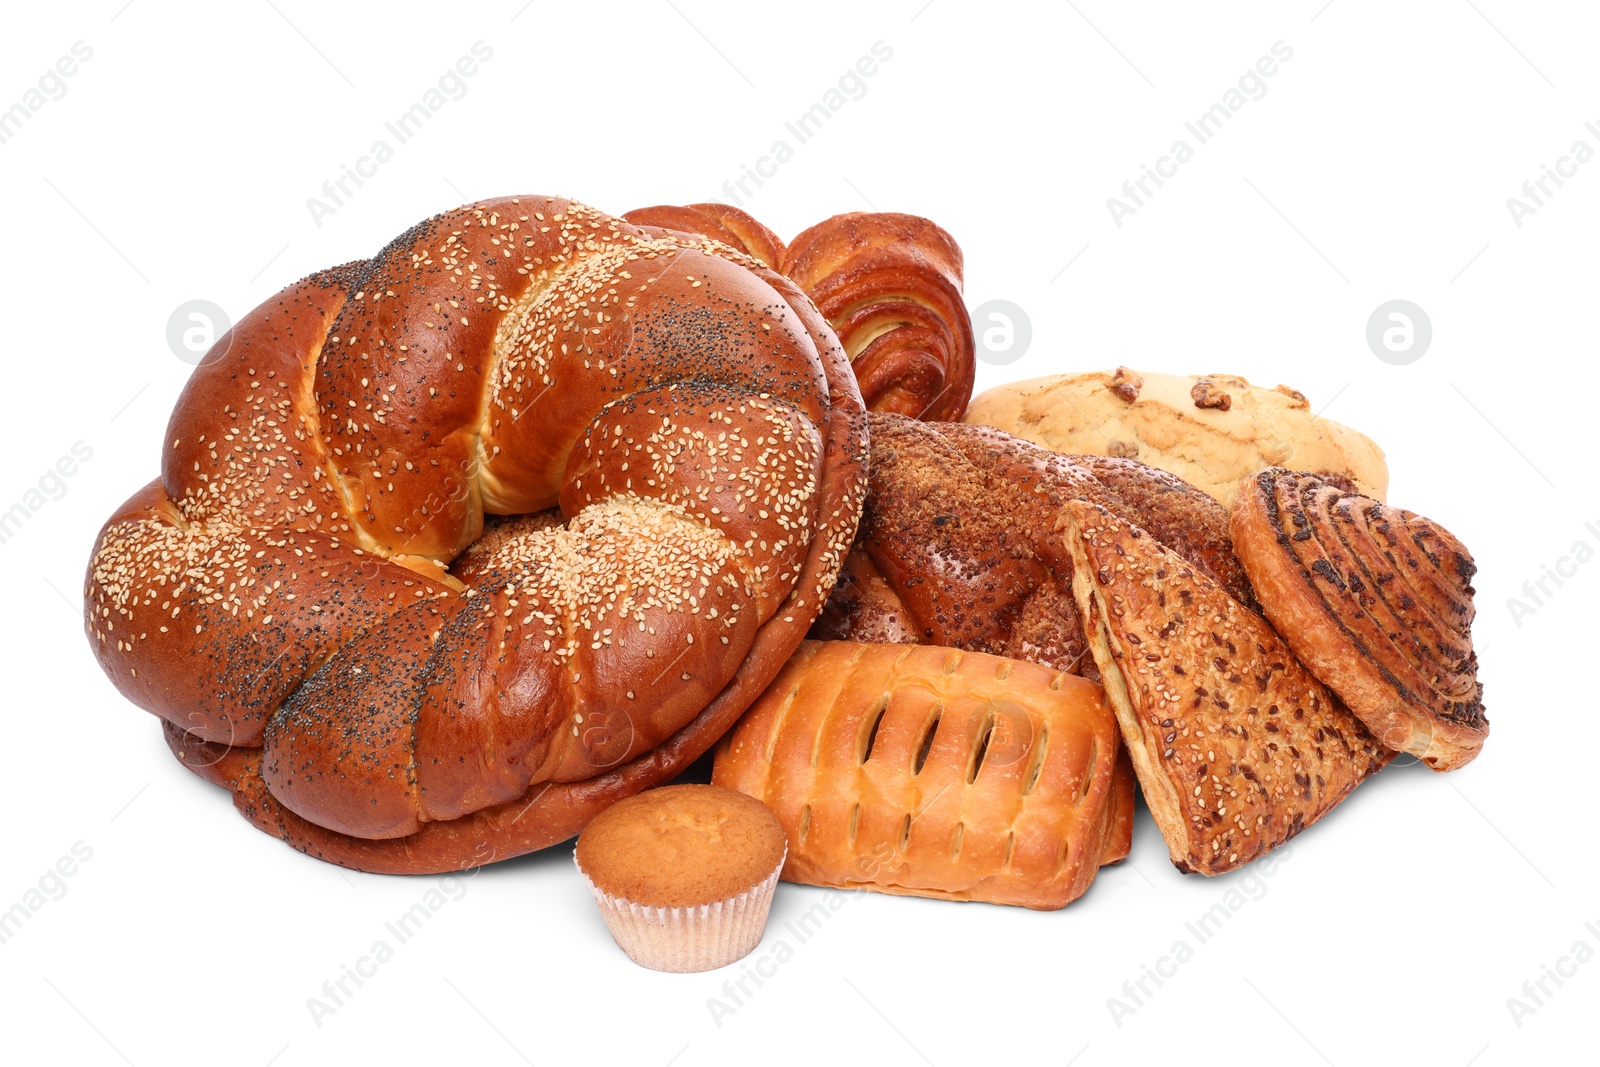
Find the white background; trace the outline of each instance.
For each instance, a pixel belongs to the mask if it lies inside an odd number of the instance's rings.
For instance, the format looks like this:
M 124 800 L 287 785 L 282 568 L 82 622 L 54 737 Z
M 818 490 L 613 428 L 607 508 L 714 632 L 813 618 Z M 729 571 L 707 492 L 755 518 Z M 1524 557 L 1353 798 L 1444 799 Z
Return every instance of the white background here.
M 672 0 L 621 8 L 516 0 L 410 6 L 253 0 L 227 4 L 13 4 L 0 45 L 0 108 L 11 106 L 80 39 L 94 54 L 0 151 L 8 402 L 0 511 L 20 501 L 78 440 L 94 452 L 1 549 L 10 584 L 0 622 L 6 659 L 0 910 L 20 901 L 75 844 L 93 853 L 0 949 L 0 1055 L 9 1062 L 290 1064 L 348 1062 L 907 1063 L 1467 1063 L 1593 1062 L 1600 961 L 1586 962 L 1520 1021 L 1506 1003 L 1583 940 L 1600 952 L 1594 825 L 1594 617 L 1600 562 L 1587 562 L 1520 621 L 1507 602 L 1581 540 L 1600 549 L 1594 468 L 1597 161 L 1583 167 L 1518 228 L 1505 202 L 1600 120 L 1595 16 L 1578 5 L 1337 0 L 1209 5 L 870 3 L 743 4 Z M 1387 449 L 1393 501 L 1439 520 L 1465 539 L 1480 563 L 1477 638 L 1493 733 L 1480 760 L 1449 777 L 1398 765 L 1365 784 L 1274 867 L 1211 880 L 1177 874 L 1143 812 L 1132 856 L 1061 913 L 850 894 L 804 945 L 782 928 L 826 894 L 784 884 L 760 956 L 788 940 L 794 956 L 720 1021 L 707 1003 L 744 970 L 665 976 L 632 966 L 609 940 L 563 847 L 480 872 L 319 1027 L 306 1004 L 440 880 L 368 876 L 311 861 L 245 824 L 222 793 L 179 768 L 152 718 L 122 700 L 91 661 L 78 617 L 79 584 L 94 532 L 114 506 L 155 474 L 165 420 L 190 368 L 166 344 L 167 317 L 186 300 L 209 299 L 236 317 L 304 272 L 370 254 L 415 220 L 466 200 L 515 192 L 572 194 L 608 211 L 710 198 L 763 154 L 879 40 L 893 56 L 745 205 L 786 238 L 834 212 L 874 208 L 930 215 L 966 249 L 968 302 L 1009 299 L 1031 317 L 1032 345 L 1014 364 L 980 367 L 979 384 L 1116 365 L 1289 383 Z M 1105 204 L 1280 39 L 1294 52 L 1253 99 L 1120 229 Z M 494 54 L 427 126 L 319 226 L 306 205 L 480 38 Z M 1407 367 L 1380 362 L 1363 339 L 1368 314 L 1393 297 L 1416 301 L 1433 320 L 1432 347 Z M 1107 1006 L 1182 938 L 1195 952 L 1130 1015 Z M 1244 903 L 1204 945 L 1184 927 L 1236 889 Z

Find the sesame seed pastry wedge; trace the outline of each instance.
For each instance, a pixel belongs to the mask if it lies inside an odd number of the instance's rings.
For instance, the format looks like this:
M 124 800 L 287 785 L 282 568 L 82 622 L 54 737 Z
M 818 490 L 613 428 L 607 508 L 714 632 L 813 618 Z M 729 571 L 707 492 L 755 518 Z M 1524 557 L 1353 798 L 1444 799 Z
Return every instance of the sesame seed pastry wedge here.
M 1317 820 L 1393 756 L 1298 660 L 1266 621 L 1233 600 L 1214 581 L 1140 529 L 1097 506 L 1074 500 L 1062 506 L 1061 531 L 1074 563 L 1073 588 L 1096 661 L 1147 802 L 1166 840 L 1172 861 L 1181 871 L 1214 875 L 1233 870 L 1281 844 Z
M 1245 480 L 1233 502 L 1230 524 L 1238 556 L 1268 615 L 1296 653 L 1388 747 L 1414 755 L 1437 771 L 1451 770 L 1475 759 L 1489 733 L 1470 630 L 1474 615 L 1472 577 L 1477 569 L 1469 553 L 1453 535 L 1428 519 L 1338 487 L 1312 475 L 1268 467 Z

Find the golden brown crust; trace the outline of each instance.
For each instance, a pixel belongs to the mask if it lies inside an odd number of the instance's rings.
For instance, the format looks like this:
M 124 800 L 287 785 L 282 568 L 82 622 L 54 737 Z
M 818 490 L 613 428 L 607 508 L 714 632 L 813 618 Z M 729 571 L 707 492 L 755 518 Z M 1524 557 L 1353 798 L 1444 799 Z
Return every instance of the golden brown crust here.
M 774 233 L 747 213 L 730 205 L 702 203 L 683 206 L 658 206 L 633 210 L 622 217 L 634 224 L 660 231 L 704 235 L 748 254 L 792 277 L 820 307 L 846 349 L 868 408 L 932 420 L 958 421 L 970 398 L 975 370 L 975 350 L 969 316 L 962 298 L 962 254 L 951 236 L 927 219 L 895 213 L 847 213 L 804 230 L 787 249 Z
M 712 785 L 686 784 L 650 789 L 613 805 L 590 822 L 578 838 L 575 861 L 597 890 L 648 907 L 692 907 L 727 900 L 756 887 L 775 872 L 784 859 L 786 840 L 783 828 L 771 811 L 748 794 Z
M 1116 724 L 1099 688 L 1079 678 L 1025 663 L 945 648 L 807 641 L 718 749 L 713 781 L 759 798 L 777 814 L 790 840 L 785 880 L 892 893 L 1013 904 L 1039 909 L 1060 908 L 1083 893 L 1100 865 L 1126 857 L 1131 838 L 1132 776 L 1119 760 Z
M 626 213 L 621 217 L 635 225 L 708 236 L 755 258 L 772 269 L 780 269 L 786 247 L 776 234 L 746 212 L 730 205 L 713 203 L 698 203 L 682 206 L 665 205 L 636 209 Z
M 735 250 L 704 238 L 650 233 L 572 202 L 532 196 L 474 204 L 409 230 L 372 260 L 312 276 L 250 313 L 200 363 L 172 419 L 162 481 L 132 498 L 101 531 L 86 583 L 87 632 L 105 671 L 130 698 L 193 736 L 178 751 L 267 747 L 231 780 L 257 824 L 337 861 L 391 871 L 449 869 L 489 850 L 499 859 L 566 838 L 608 803 L 678 772 L 711 744 L 782 665 L 826 597 L 852 538 L 864 491 L 865 415 L 844 354 L 818 312 L 790 281 Z M 560 503 L 562 521 L 521 520 L 451 563 L 482 532 L 485 513 L 537 512 Z
M 970 319 L 962 294 L 963 257 L 960 248 L 949 234 L 927 219 L 898 213 L 848 213 L 833 217 L 802 232 L 788 245 L 782 270 L 812 298 L 837 333 L 853 367 L 868 409 L 935 421 L 958 421 L 966 409 L 975 376 L 975 346 Z
M 1382 500 L 1389 478 L 1381 449 L 1363 434 L 1316 414 L 1304 394 L 1286 386 L 1258 387 L 1235 375 L 1182 376 L 1150 373 L 1119 366 L 1116 371 L 1058 375 L 997 386 L 973 398 L 964 421 L 993 426 L 1057 451 L 1135 459 L 1173 473 L 1226 505 L 1241 479 L 1264 466 L 1283 465 L 1346 477 L 1355 489 Z
M 1059 455 L 987 427 L 921 422 L 890 414 L 871 413 L 872 457 L 868 502 L 847 574 L 858 580 L 840 583 L 812 636 L 871 641 L 908 640 L 1017 658 L 1097 679 L 1071 589 L 1072 560 L 1062 549 L 1056 525 L 1061 505 L 1071 498 L 1102 504 L 1139 525 L 1216 578 L 1236 597 L 1251 603 L 1249 587 L 1231 549 L 1224 507 L 1170 475 L 1131 460 Z
M 823 612 L 814 623 L 809 637 L 819 640 L 847 640 L 877 644 L 921 644 L 910 614 L 903 602 L 866 553 L 854 550 L 848 557 Z
M 1272 468 L 1248 478 L 1233 502 L 1231 525 L 1241 560 L 1271 619 L 1294 651 L 1388 747 L 1410 753 L 1440 772 L 1462 766 L 1478 754 L 1488 734 L 1470 629 L 1474 614 L 1470 581 L 1476 569 L 1469 553 L 1450 533 L 1426 518 L 1341 489 L 1313 476 Z
M 1075 561 L 1073 590 L 1089 627 L 1091 645 L 1148 805 L 1166 840 L 1173 863 L 1183 871 L 1215 875 L 1235 868 L 1279 845 L 1317 820 L 1393 756 L 1306 670 L 1267 623 L 1229 597 L 1209 578 L 1138 528 L 1093 505 L 1074 500 L 1061 510 L 1062 536 Z

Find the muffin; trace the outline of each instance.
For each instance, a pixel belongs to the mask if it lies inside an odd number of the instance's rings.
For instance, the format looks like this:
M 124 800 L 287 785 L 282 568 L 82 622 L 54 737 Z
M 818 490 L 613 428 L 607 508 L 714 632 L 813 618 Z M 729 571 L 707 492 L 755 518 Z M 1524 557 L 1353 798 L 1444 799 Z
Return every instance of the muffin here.
M 597 816 L 579 836 L 574 858 L 615 941 L 637 964 L 660 971 L 695 972 L 727 966 L 751 952 L 760 941 L 788 846 L 778 818 L 757 799 L 726 788 L 694 784 L 655 788 L 617 803 Z

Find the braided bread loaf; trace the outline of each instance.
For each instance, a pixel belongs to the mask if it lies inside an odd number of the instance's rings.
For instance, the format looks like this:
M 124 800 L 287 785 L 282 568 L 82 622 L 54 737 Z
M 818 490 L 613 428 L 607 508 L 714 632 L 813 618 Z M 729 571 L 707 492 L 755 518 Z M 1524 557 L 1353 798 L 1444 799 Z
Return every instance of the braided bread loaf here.
M 169 745 L 189 766 L 235 791 L 236 803 L 256 824 L 323 858 L 372 871 L 445 871 L 563 841 L 606 805 L 674 774 L 711 745 L 776 674 L 822 606 L 853 536 L 864 495 L 865 413 L 843 353 L 811 302 L 787 279 L 718 241 L 637 227 L 563 198 L 523 197 L 481 202 L 433 218 L 395 239 L 374 258 L 314 275 L 270 298 L 222 338 L 196 369 L 169 423 L 161 475 L 108 520 L 94 548 L 85 588 L 87 634 L 102 667 L 126 697 L 166 720 Z

